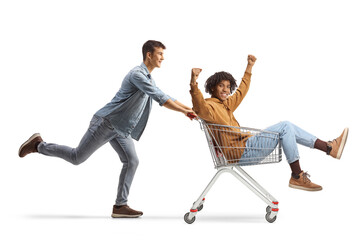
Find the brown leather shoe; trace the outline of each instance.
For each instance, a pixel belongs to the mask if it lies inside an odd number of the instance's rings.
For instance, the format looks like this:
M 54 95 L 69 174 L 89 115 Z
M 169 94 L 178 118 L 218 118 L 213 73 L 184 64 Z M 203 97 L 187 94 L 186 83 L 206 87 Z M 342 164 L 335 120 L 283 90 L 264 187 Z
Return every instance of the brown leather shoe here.
M 114 205 L 113 207 L 113 211 L 111 216 L 114 218 L 135 218 L 139 217 L 143 215 L 143 212 L 134 210 L 129 207 L 128 205 L 118 206 Z
M 349 128 L 345 128 L 341 135 L 337 138 L 332 141 L 328 142 L 328 149 L 330 150 L 327 154 L 337 159 L 340 159 L 344 148 L 345 146 L 349 130 Z
M 312 183 L 310 179 L 309 180 L 310 175 L 306 172 L 304 174 L 303 170 L 299 175 L 299 178 L 297 179 L 292 176 L 289 182 L 289 187 L 293 188 L 298 189 L 309 191 L 318 191 L 322 190 L 322 187 L 319 185 Z
M 42 142 L 43 140 L 40 135 L 39 133 L 35 133 L 24 143 L 20 146 L 18 154 L 21 158 L 26 156 L 27 154 L 35 152 L 38 152 L 37 148 L 38 144 Z

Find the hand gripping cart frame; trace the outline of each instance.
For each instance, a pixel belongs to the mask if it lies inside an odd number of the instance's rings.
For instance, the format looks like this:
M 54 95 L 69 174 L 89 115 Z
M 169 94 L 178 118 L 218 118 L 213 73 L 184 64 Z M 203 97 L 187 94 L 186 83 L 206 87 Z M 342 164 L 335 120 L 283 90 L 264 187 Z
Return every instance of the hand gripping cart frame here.
M 191 224 L 195 221 L 197 213 L 202 210 L 206 195 L 222 173 L 229 172 L 267 204 L 265 219 L 272 224 L 276 219 L 278 211 L 278 201 L 240 167 L 243 166 L 270 163 L 279 163 L 282 159 L 282 155 L 281 142 L 278 133 L 251 128 L 226 126 L 215 124 L 208 124 L 198 117 L 200 128 L 204 131 L 215 167 L 217 171 L 215 175 L 200 196 L 194 203 L 190 211 L 183 216 L 186 223 Z

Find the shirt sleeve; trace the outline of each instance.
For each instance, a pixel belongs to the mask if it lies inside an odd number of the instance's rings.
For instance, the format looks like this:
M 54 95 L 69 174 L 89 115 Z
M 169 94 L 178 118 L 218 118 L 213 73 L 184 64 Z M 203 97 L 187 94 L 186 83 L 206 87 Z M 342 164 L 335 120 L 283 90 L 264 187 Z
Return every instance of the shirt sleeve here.
M 169 99 L 174 99 L 169 96 L 163 92 L 157 87 L 153 84 L 151 82 L 145 75 L 138 71 L 134 71 L 136 72 L 133 72 L 130 78 L 130 82 L 134 85 L 140 90 L 146 94 L 154 100 L 159 103 L 160 107 L 161 106 Z
M 208 122 L 213 122 L 214 118 L 214 110 L 205 100 L 201 92 L 198 87 L 198 83 L 194 83 L 196 84 L 190 84 L 191 89 L 190 92 L 192 98 L 193 108 L 193 109 L 198 116 L 204 120 Z
M 228 106 L 233 113 L 240 104 L 246 95 L 249 89 L 250 85 L 251 77 L 251 73 L 245 72 L 241 82 L 235 93 L 227 99 L 227 102 Z

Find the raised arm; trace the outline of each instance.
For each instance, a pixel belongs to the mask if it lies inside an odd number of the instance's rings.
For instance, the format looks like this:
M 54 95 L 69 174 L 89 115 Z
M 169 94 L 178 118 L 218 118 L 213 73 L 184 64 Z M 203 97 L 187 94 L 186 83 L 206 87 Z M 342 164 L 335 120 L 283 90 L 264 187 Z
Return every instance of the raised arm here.
M 247 67 L 246 67 L 244 75 L 241 82 L 236 90 L 234 94 L 227 99 L 229 108 L 233 111 L 237 110 L 236 109 L 240 104 L 246 95 L 249 89 L 250 85 L 252 72 L 252 68 L 255 63 L 256 59 L 256 57 L 252 55 L 248 55 L 247 61 L 248 61 Z
M 245 72 L 247 72 L 251 74 L 253 65 L 255 64 L 256 60 L 257 60 L 255 56 L 251 55 L 248 55 L 247 62 L 248 60 L 248 62 Z
M 191 88 L 190 93 L 192 97 L 193 109 L 198 116 L 206 121 L 211 122 L 213 121 L 214 117 L 214 110 L 205 100 L 201 92 L 198 87 L 198 83 L 196 82 L 200 73 L 203 70 L 199 68 L 193 68 L 191 72 L 191 77 L 190 86 Z

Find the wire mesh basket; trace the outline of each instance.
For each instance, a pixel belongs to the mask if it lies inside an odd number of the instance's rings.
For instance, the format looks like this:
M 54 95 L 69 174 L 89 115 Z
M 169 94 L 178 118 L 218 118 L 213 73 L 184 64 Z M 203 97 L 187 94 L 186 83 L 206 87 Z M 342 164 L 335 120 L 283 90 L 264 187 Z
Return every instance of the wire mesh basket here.
M 276 163 L 282 161 L 281 142 L 278 133 L 258 129 L 243 127 L 237 127 L 214 124 L 209 124 L 202 120 L 200 120 L 200 124 L 205 133 L 215 167 L 215 169 L 223 166 L 236 165 L 242 166 L 272 163 Z

